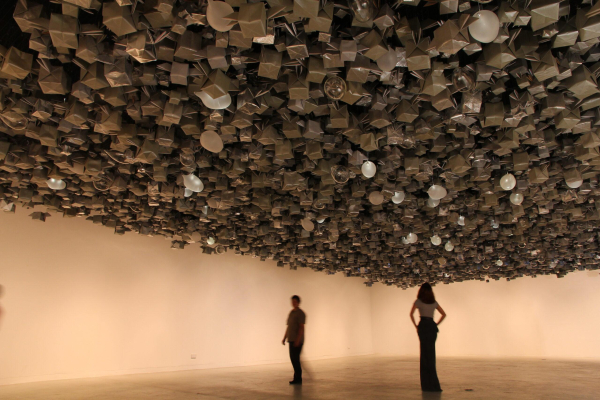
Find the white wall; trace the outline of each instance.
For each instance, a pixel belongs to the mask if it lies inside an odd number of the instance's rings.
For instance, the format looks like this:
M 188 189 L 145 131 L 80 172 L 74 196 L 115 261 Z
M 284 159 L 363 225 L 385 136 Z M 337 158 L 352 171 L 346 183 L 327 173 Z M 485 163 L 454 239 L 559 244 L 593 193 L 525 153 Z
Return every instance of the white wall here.
M 111 230 L 81 219 L 67 219 L 54 215 L 44 223 L 31 220 L 26 209 L 18 209 L 16 214 L 0 213 L 0 283 L 6 291 L 0 302 L 5 312 L 0 325 L 0 384 L 91 376 L 284 362 L 289 360 L 288 349 L 281 344 L 291 295 L 298 294 L 303 298 L 302 307 L 307 314 L 307 341 L 303 355 L 308 359 L 368 354 L 372 352 L 370 291 L 361 280 L 327 275 L 303 269 L 295 271 L 276 267 L 274 262 L 228 254 L 221 256 L 204 256 L 195 244 L 182 251 L 170 250 L 170 243 L 162 238 L 143 237 L 135 234 L 114 235 Z
M 597 270 L 572 273 L 559 279 L 554 276 L 542 276 L 535 278 L 521 278 L 509 282 L 504 280 L 487 283 L 476 281 L 434 286 L 434 291 L 437 300 L 449 316 L 440 326 L 436 348 L 438 356 L 516 357 L 567 358 L 600 360 L 600 278 Z M 419 356 L 418 336 L 409 318 L 409 312 L 419 289 L 404 290 L 379 285 L 372 289 L 372 310 L 374 352 L 382 354 Z M 418 322 L 418 310 L 415 316 Z M 436 322 L 439 316 L 436 312 Z
M 309 359 L 377 353 L 389 355 L 418 356 L 418 337 L 407 316 L 418 289 L 404 290 L 378 285 L 368 289 L 361 279 L 327 275 L 303 269 L 292 271 L 276 267 L 274 262 L 228 254 L 221 256 L 205 256 L 196 245 L 181 251 L 170 250 L 169 241 L 130 234 L 122 236 L 113 235 L 111 230 L 80 219 L 65 219 L 54 215 L 44 223 L 31 220 L 26 210 L 19 209 L 16 214 L 0 213 L 0 284 L 6 288 L 0 303 L 5 312 L 0 324 L 0 384 L 91 376 L 288 362 L 288 351 L 281 344 L 291 294 L 301 295 L 307 316 L 307 343 L 304 354 Z M 450 316 L 440 327 L 437 349 L 440 356 L 518 357 L 600 359 L 600 278 L 597 272 L 577 272 L 561 279 L 552 276 L 483 283 L 478 281 L 435 286 L 436 297 Z

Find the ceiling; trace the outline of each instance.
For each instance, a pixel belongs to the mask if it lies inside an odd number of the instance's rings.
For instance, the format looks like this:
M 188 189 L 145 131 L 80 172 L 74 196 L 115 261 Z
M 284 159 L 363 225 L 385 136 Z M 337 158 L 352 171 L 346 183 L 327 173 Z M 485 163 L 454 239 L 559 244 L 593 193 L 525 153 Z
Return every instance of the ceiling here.
M 1 27 L 0 108 L 0 206 L 6 212 L 32 208 L 31 217 L 42 222 L 50 215 L 85 218 L 122 234 L 129 232 L 171 238 L 174 250 L 197 245 L 210 254 L 228 251 L 276 261 L 279 267 L 307 268 L 407 288 L 426 281 L 445 283 L 555 274 L 560 277 L 574 270 L 598 270 L 598 202 L 600 95 L 596 79 L 600 69 L 600 3 L 547 0 L 504 2 L 439 1 L 352 1 L 278 0 L 248 3 L 244 1 L 122 0 L 67 0 L 39 3 L 23 0 L 13 1 Z

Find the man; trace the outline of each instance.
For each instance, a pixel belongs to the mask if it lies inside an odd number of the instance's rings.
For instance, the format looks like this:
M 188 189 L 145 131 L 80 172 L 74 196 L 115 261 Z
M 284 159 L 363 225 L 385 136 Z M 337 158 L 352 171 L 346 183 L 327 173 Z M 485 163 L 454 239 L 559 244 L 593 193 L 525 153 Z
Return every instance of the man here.
M 302 372 L 300 360 L 300 353 L 301 353 L 304 341 L 304 326 L 306 318 L 305 313 L 299 308 L 300 300 L 299 296 L 295 295 L 291 299 L 293 309 L 288 316 L 287 327 L 282 343 L 284 346 L 285 344 L 286 338 L 289 343 L 290 358 L 294 369 L 294 379 L 288 383 L 292 385 L 302 385 Z

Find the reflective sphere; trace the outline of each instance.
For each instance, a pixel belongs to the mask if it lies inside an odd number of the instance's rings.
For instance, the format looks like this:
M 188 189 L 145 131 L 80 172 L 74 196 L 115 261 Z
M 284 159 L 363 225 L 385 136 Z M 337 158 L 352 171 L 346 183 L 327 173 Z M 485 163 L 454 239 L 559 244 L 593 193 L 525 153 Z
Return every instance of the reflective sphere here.
M 442 240 L 438 235 L 433 235 L 430 240 L 433 245 L 437 246 L 441 244 Z
M 195 163 L 195 155 L 191 153 L 182 153 L 184 152 L 180 153 L 180 160 L 181 164 L 187 167 L 193 166 Z
M 98 178 L 93 181 L 93 185 L 97 190 L 101 191 L 105 191 L 109 189 L 112 183 L 106 176 L 99 176 Z
M 450 252 L 453 251 L 454 247 L 454 246 L 449 240 L 445 245 L 445 250 Z
M 211 237 L 208 237 L 207 242 L 208 245 L 214 245 L 216 241 L 215 238 Z
M 573 181 L 566 181 L 567 186 L 574 189 L 577 188 L 578 188 L 583 184 L 583 180 L 581 179 Z
M 194 192 L 191 190 L 187 188 L 185 188 L 184 191 L 184 197 L 187 197 L 185 198 L 192 196 Z
M 329 78 L 325 81 L 324 88 L 325 93 L 329 98 L 333 100 L 337 100 L 341 99 L 344 95 L 346 91 L 346 85 L 345 81 L 341 78 L 337 76 L 334 76 Z
M 324 209 L 326 204 L 319 200 L 315 200 L 313 203 L 313 207 L 316 209 Z
M 184 184 L 186 188 L 192 191 L 197 193 L 201 192 L 204 188 L 204 186 L 200 178 L 193 174 L 188 174 L 190 175 L 184 175 L 183 178 Z
M 491 222 L 491 225 L 493 229 L 498 229 L 500 225 L 497 221 L 493 219 Z
M 362 166 L 361 169 L 363 175 L 367 178 L 371 178 L 375 175 L 377 170 L 376 166 L 373 162 L 369 161 L 365 161 Z
M 412 244 L 417 242 L 418 238 L 418 236 L 412 232 L 408 234 L 406 238 L 408 242 Z
M 350 175 L 348 168 L 342 165 L 334 165 L 331 169 L 331 174 L 335 182 L 341 184 L 348 182 Z
M 207 108 L 215 110 L 224 109 L 228 107 L 232 103 L 232 99 L 230 95 L 226 94 L 222 96 L 215 99 L 211 97 L 208 93 L 202 91 L 197 94 Z
M 442 186 L 434 184 L 428 189 L 428 193 L 430 197 L 434 200 L 440 200 L 444 198 L 447 194 L 447 190 Z
M 427 201 L 427 203 L 428 207 L 433 208 L 437 207 L 440 203 L 440 200 L 435 200 L 431 198 L 430 197 Z
M 511 193 L 510 199 L 511 203 L 516 204 L 514 205 L 519 205 L 523 202 L 524 198 L 524 197 L 522 194 L 518 193 L 513 193 L 512 195 Z
M 366 22 L 373 19 L 375 12 L 373 3 L 369 0 L 348 0 L 348 4 L 353 16 L 357 21 L 362 22 Z
M 502 266 L 503 265 L 503 261 L 499 259 L 496 261 L 496 265 L 498 266 Z
M 457 68 L 453 71 L 452 80 L 453 85 L 456 89 L 462 92 L 471 91 L 475 88 L 476 84 L 476 80 L 475 73 L 471 69 L 465 68 Z
M 463 226 L 465 225 L 465 217 L 463 216 L 459 216 L 459 218 L 457 222 L 458 225 Z
M 215 253 L 217 254 L 221 254 L 225 253 L 225 247 L 220 245 L 215 248 Z
M 209 0 L 207 9 L 206 14 L 207 19 L 210 26 L 217 31 L 222 32 L 226 32 L 230 30 L 234 26 L 230 20 L 224 19 L 226 16 L 234 12 L 233 8 L 227 3 L 223 1 L 215 1 Z
M 403 202 L 405 198 L 405 192 L 403 191 L 399 191 L 401 192 L 395 192 L 394 196 L 391 199 L 394 204 L 399 204 Z
M 500 182 L 500 186 L 505 190 L 512 190 L 516 185 L 516 179 L 513 174 L 508 173 L 501 177 Z
M 124 164 L 129 163 L 130 159 L 130 158 L 125 155 L 125 153 L 116 152 L 116 151 L 105 150 L 104 153 L 108 156 L 114 161 L 120 164 Z M 131 149 L 126 149 L 129 150 Z
M 10 129 L 15 130 L 24 130 L 26 127 L 28 122 L 27 118 L 23 115 L 17 112 L 11 111 L 6 111 L 0 115 L 0 120 L 6 124 Z
M 206 131 L 202 133 L 200 138 L 200 142 L 203 147 L 209 151 L 213 153 L 218 153 L 222 151 L 224 146 L 223 142 L 220 136 L 217 132 L 213 131 Z
M 315 229 L 315 225 L 314 224 L 310 219 L 306 218 L 304 218 L 301 222 L 302 227 L 307 231 L 311 232 L 312 231 Z
M 373 192 L 372 191 L 369 195 L 369 200 L 371 204 L 375 205 L 379 205 L 383 203 L 384 199 L 384 197 L 381 192 L 377 191 Z
M 322 218 L 318 218 L 317 221 L 319 224 L 323 224 L 321 223 L 325 222 L 326 218 L 324 217 Z
M 469 32 L 474 39 L 482 43 L 489 43 L 496 39 L 499 31 L 500 25 L 499 19 L 494 12 L 486 10 L 476 12 L 473 16 L 478 19 L 468 27 Z
M 57 190 L 61 190 L 66 188 L 66 184 L 67 183 L 60 179 L 58 179 L 51 178 L 46 181 L 47 185 L 50 189 Z
M 398 61 L 397 52 L 391 47 L 388 52 L 384 55 L 377 59 L 377 64 L 379 68 L 383 71 L 388 71 L 386 72 L 392 71 L 395 67 Z

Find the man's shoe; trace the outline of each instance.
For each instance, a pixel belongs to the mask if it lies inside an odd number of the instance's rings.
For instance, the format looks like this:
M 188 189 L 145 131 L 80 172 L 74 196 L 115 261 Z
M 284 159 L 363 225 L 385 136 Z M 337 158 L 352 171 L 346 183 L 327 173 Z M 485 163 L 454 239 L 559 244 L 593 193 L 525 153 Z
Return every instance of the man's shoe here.
M 302 381 L 298 381 L 292 380 L 294 381 L 290 381 L 289 384 L 292 385 L 302 385 Z

